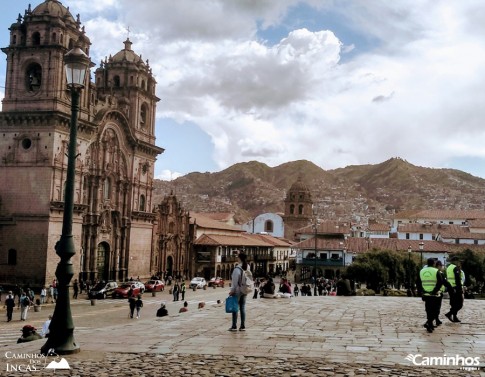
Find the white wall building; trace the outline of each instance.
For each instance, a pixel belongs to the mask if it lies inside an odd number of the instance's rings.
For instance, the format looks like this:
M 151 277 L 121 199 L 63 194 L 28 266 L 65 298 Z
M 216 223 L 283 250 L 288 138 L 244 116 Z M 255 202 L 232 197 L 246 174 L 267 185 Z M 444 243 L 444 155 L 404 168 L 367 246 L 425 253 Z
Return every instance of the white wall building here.
M 280 215 L 272 213 L 265 213 L 257 216 L 253 219 L 242 225 L 242 229 L 249 233 L 258 234 L 258 233 L 271 235 L 275 237 L 284 237 L 284 224 L 283 219 Z

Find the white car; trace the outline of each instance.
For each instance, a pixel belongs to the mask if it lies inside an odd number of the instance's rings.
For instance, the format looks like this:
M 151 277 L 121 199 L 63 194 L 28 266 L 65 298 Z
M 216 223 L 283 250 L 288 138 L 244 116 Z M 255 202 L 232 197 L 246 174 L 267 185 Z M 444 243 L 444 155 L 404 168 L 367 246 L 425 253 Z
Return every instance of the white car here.
M 196 277 L 192 279 L 190 283 L 190 288 L 203 288 L 208 285 L 205 279 L 200 277 Z

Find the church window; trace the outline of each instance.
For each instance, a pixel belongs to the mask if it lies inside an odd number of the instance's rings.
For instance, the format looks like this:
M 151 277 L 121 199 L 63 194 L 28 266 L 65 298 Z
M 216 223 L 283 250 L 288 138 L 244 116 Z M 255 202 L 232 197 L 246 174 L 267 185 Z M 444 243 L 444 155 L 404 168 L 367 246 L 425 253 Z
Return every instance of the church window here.
M 31 139 L 27 138 L 24 138 L 21 143 L 23 148 L 26 150 L 30 149 L 31 145 L 32 147 L 32 143 Z
M 295 206 L 296 205 L 292 204 L 290 206 L 290 214 L 294 214 L 295 210 Z
M 36 46 L 40 45 L 40 33 L 38 32 L 34 32 L 32 35 L 32 42 L 34 46 Z
M 14 249 L 9 249 L 8 254 L 8 262 L 7 260 L 8 265 L 16 265 L 17 263 L 17 251 Z
M 74 40 L 70 39 L 68 45 L 68 50 L 69 50 L 73 49 L 74 45 L 73 46 L 73 41 Z
M 269 220 L 268 219 L 265 223 L 264 227 L 264 231 L 270 233 L 274 232 L 273 231 L 273 221 Z
M 145 127 L 147 123 L 147 119 L 148 107 L 146 103 L 144 103 L 141 105 L 140 114 L 140 125 L 143 129 Z
M 103 196 L 104 200 L 106 200 L 110 199 L 111 186 L 111 182 L 110 178 L 107 177 L 104 182 L 103 191 Z
M 117 75 L 116 75 L 113 77 L 113 81 L 114 87 L 118 88 L 119 86 L 120 88 L 120 77 Z
M 145 201 L 145 197 L 142 193 L 142 195 L 140 195 L 140 200 L 139 204 L 140 202 L 139 208 L 140 206 L 140 211 L 145 211 L 146 202 Z
M 15 45 L 17 41 L 17 35 L 13 35 L 12 44 Z
M 141 89 L 145 90 L 146 86 L 145 85 L 145 80 L 142 80 L 141 85 Z
M 36 63 L 31 63 L 33 64 L 29 65 L 26 71 L 26 85 L 28 90 L 31 91 L 35 91 L 39 90 L 42 82 L 42 69 L 40 65 Z
M 54 31 L 52 34 L 52 38 L 51 41 L 52 43 L 56 43 L 57 41 L 57 35 Z
M 304 206 L 303 205 L 299 205 L 298 212 L 299 215 L 302 215 L 303 213 Z

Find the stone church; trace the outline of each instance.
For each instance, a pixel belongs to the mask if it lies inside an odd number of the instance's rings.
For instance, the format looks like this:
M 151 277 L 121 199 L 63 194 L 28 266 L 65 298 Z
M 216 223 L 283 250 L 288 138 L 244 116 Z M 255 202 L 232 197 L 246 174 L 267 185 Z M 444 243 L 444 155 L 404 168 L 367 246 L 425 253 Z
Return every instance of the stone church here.
M 284 236 L 286 239 L 295 240 L 295 232 L 299 229 L 309 225 L 315 215 L 313 213 L 313 202 L 310 189 L 303 182 L 302 178 L 300 175 L 295 183 L 294 182 L 288 191 L 284 202 L 285 208 L 283 217 L 284 223 Z
M 10 26 L 10 44 L 2 49 L 6 56 L 7 67 L 4 98 L 0 122 L 0 282 L 39 285 L 48 284 L 55 278 L 54 274 L 59 259 L 53 247 L 61 236 L 63 216 L 63 192 L 65 187 L 71 106 L 71 96 L 66 84 L 64 56 L 77 42 L 88 56 L 91 44 L 78 15 L 74 17 L 66 7 L 57 0 L 46 0 L 33 9 L 29 8 Z M 104 60 L 91 72 L 94 82 L 88 77 L 81 93 L 78 129 L 73 228 L 76 254 L 72 259 L 75 276 L 84 279 L 107 279 L 124 280 L 132 276 L 145 276 L 151 272 L 152 241 L 156 214 L 152 210 L 155 205 L 152 200 L 155 159 L 164 151 L 155 142 L 156 83 L 149 64 L 133 51 L 131 42 L 127 38 L 122 49 Z

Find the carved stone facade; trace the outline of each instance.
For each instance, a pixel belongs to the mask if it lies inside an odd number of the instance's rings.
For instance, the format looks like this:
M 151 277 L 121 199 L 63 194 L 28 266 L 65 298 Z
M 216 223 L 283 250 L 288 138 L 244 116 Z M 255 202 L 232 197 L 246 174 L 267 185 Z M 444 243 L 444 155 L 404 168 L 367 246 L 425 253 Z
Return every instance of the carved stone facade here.
M 0 116 L 0 193 L 2 200 L 2 218 L 11 219 L 5 224 L 0 221 L 0 281 L 40 285 L 51 282 L 59 259 L 53 247 L 61 235 L 67 163 L 67 153 L 71 110 L 70 93 L 67 89 L 64 67 L 64 56 L 77 42 L 85 53 L 89 55 L 90 41 L 82 27 L 79 15 L 75 18 L 58 0 L 46 0 L 32 10 L 30 6 L 10 27 L 10 44 L 2 49 L 7 58 L 7 70 L 2 112 Z M 148 62 L 144 62 L 131 48 L 132 43 L 127 39 L 122 50 L 103 61 L 96 70 L 94 84 L 88 78 L 81 94 L 79 111 L 75 185 L 73 231 L 77 254 L 72 259 L 75 275 L 83 279 L 125 279 L 130 276 L 150 275 L 154 219 L 152 196 L 155 159 L 164 150 L 155 145 L 155 113 L 158 100 L 155 94 L 156 83 Z
M 190 223 L 190 219 L 189 212 L 184 210 L 172 191 L 170 195 L 166 196 L 156 210 L 155 236 L 154 241 L 155 245 L 151 263 L 153 274 L 166 278 L 167 276 L 178 277 L 185 277 L 189 278 L 193 275 L 193 271 L 191 252 L 193 248 L 194 232 L 194 228 Z

